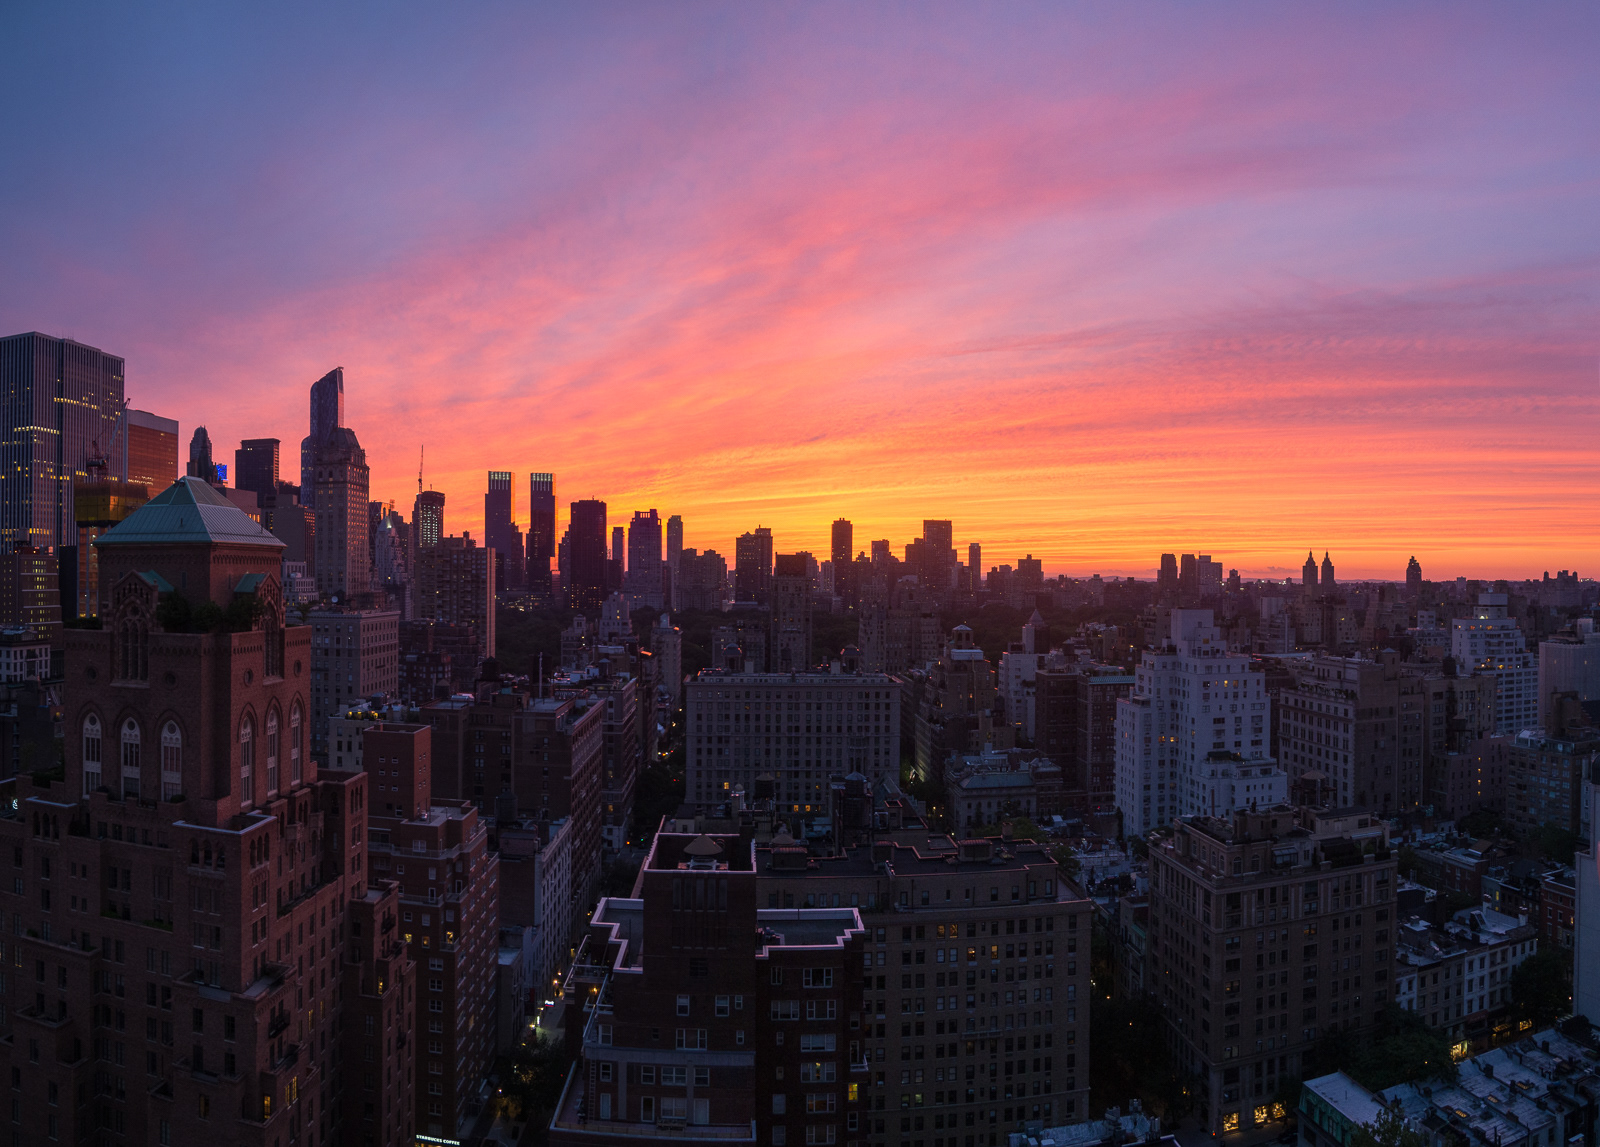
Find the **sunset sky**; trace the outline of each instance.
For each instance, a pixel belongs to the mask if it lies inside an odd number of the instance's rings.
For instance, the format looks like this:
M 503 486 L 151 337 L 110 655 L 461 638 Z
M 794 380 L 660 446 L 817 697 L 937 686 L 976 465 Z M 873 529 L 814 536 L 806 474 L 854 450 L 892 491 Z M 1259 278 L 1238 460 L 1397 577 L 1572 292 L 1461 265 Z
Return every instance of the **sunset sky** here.
M 310 382 L 343 365 L 349 417 L 369 455 L 373 494 L 411 508 L 421 443 L 451 531 L 480 530 L 485 469 L 516 470 L 518 519 L 525 524 L 528 470 L 554 470 L 560 502 L 602 497 L 615 523 L 644 507 L 684 516 L 687 544 L 731 554 L 737 533 L 768 524 L 780 550 L 826 552 L 829 521 L 851 517 L 859 549 L 881 536 L 903 547 L 926 517 L 953 518 L 958 548 L 980 540 L 988 566 L 1034 553 L 1050 572 L 1152 575 L 1160 551 L 1205 551 L 1249 577 L 1296 573 L 1308 547 L 1332 552 L 1341 577 L 1401 577 L 1413 552 L 1430 578 L 1600 571 L 1600 210 L 1600 9 L 1593 5 L 1023 4 L 167 5 L 8 4 L 0 18 L 8 59 L 0 74 L 0 335 L 37 329 L 125 355 L 132 404 L 181 420 L 183 441 L 203 422 L 228 463 L 241 436 L 280 436 L 287 478 L 296 475 Z

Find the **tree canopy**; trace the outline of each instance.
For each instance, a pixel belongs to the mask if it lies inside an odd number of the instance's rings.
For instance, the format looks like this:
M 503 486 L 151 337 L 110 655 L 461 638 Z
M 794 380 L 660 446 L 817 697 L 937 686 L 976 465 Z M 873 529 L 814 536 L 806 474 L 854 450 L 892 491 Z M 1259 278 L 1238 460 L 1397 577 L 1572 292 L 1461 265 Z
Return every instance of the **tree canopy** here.
M 1524 960 L 1512 972 L 1509 988 L 1513 1014 L 1517 1019 L 1530 1021 L 1537 1027 L 1547 1027 L 1571 1012 L 1571 955 L 1559 947 L 1543 947 Z

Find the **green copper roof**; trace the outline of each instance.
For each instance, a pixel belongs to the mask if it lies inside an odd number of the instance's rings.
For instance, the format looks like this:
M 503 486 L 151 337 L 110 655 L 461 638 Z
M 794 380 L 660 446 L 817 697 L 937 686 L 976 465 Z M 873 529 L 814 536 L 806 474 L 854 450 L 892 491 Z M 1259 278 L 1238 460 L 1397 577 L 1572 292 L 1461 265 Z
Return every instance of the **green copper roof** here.
M 284 544 L 208 484 L 197 477 L 181 477 L 170 487 L 150 500 L 96 540 L 94 545 L 209 544 L 251 545 L 283 550 Z

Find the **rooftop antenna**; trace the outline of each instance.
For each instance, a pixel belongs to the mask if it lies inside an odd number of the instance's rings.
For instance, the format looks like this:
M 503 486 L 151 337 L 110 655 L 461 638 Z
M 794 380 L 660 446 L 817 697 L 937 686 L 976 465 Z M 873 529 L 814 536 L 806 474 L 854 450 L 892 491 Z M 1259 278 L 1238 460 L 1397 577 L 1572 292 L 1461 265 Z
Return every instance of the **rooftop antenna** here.
M 419 497 L 423 490 L 423 464 L 425 456 L 425 443 L 419 446 L 419 462 L 418 489 Z

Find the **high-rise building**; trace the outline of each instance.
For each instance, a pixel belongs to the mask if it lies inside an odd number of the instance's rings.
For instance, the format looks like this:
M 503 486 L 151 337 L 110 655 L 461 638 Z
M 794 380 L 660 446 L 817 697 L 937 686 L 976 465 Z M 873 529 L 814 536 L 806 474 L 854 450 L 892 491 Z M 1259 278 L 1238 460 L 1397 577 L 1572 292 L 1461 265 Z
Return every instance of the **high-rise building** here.
M 918 572 L 923 585 L 933 590 L 942 590 L 948 587 L 956 561 L 952 522 L 947 520 L 924 520 L 921 557 L 922 567 Z
M 125 472 L 127 438 L 118 432 L 124 409 L 124 360 L 89 346 L 33 332 L 0 339 L 0 390 L 5 402 L 0 441 L 0 545 L 7 550 L 23 544 L 49 548 L 75 545 L 73 485 L 88 478 L 91 463 L 104 461 L 104 472 L 119 477 Z
M 445 493 L 438 491 L 428 490 L 419 492 L 415 500 L 412 524 L 412 551 L 414 555 L 427 548 L 437 545 L 444 536 Z
M 870 562 L 875 567 L 887 566 L 893 560 L 890 541 L 886 539 L 878 539 L 870 542 Z
M 189 458 L 186 471 L 187 476 L 198 477 L 209 484 L 218 484 L 218 472 L 213 456 L 213 447 L 206 428 L 202 425 L 197 427 L 193 433 L 189 447 Z
M 0 553 L 0 627 L 33 629 L 56 650 L 62 648 L 63 622 L 58 560 L 55 554 L 30 546 L 20 546 L 7 553 Z
M 666 534 L 668 605 L 672 608 L 682 608 L 678 603 L 678 588 L 683 547 L 683 523 L 680 515 L 672 515 L 667 519 Z
M 1333 592 L 1335 585 L 1335 568 L 1329 554 L 1326 550 L 1320 569 L 1320 588 L 1325 593 Z
M 333 430 L 345 426 L 344 384 L 342 368 L 336 367 L 311 386 L 309 394 L 309 435 L 302 441 L 301 456 L 301 500 L 303 505 L 314 506 L 314 487 L 313 482 L 314 450 L 326 440 Z
M 1595 631 L 1592 617 L 1576 620 L 1571 630 L 1539 643 L 1538 694 L 1538 720 L 1540 727 L 1547 727 L 1546 718 L 1552 696 L 1557 693 L 1574 693 L 1580 703 L 1600 701 L 1600 634 Z
M 1040 668 L 1034 678 L 1035 747 L 1062 769 L 1063 801 L 1067 807 L 1080 813 L 1107 812 L 1116 807 L 1117 725 L 1118 703 L 1131 695 L 1137 679 L 1118 666 L 1097 664 L 1070 671 Z
M 627 569 L 623 589 L 635 607 L 645 606 L 660 609 L 665 606 L 663 591 L 662 524 L 655 508 L 648 511 L 634 511 L 627 531 Z
M 526 539 L 526 567 L 529 591 L 536 596 L 548 597 L 552 588 L 550 563 L 557 553 L 556 508 L 554 476 L 550 473 L 530 473 L 529 526 Z
M 315 575 L 317 590 L 323 597 L 336 597 L 341 604 L 370 591 L 370 554 L 368 542 L 369 500 L 369 472 L 365 455 L 353 430 L 337 426 L 314 451 L 312 476 L 316 550 Z
M 565 586 L 569 607 L 587 613 L 597 612 L 609 594 L 606 517 L 607 511 L 606 503 L 598 500 L 580 500 L 570 504 L 568 532 L 570 583 Z
M 399 610 L 330 607 L 310 610 L 306 619 L 312 631 L 310 703 L 312 751 L 320 759 L 329 760 L 330 746 L 328 742 L 331 720 L 351 710 L 365 710 L 370 698 L 392 695 L 398 692 L 400 651 L 399 646 Z
M 765 603 L 769 601 L 773 559 L 773 540 L 770 528 L 758 527 L 755 531 L 743 534 L 736 540 L 734 597 L 736 601 Z
M 491 1066 L 496 1036 L 494 989 L 498 955 L 499 859 L 488 847 L 488 829 L 471 803 L 431 798 L 431 726 L 379 721 L 362 730 L 362 767 L 370 781 L 369 856 L 373 879 L 397 884 L 402 914 L 396 933 L 419 969 L 412 1035 L 415 1046 L 415 1126 L 430 1138 L 466 1139 L 477 1110 L 481 1085 Z
M 812 647 L 812 603 L 811 586 L 802 555 L 778 555 L 775 560 L 775 570 L 771 585 L 772 613 L 772 635 L 769 645 L 769 668 L 774 672 L 794 672 L 808 670 L 813 666 Z
M 1458 672 L 1490 675 L 1497 680 L 1496 733 L 1502 736 L 1515 736 L 1523 730 L 1539 728 L 1539 673 L 1537 664 L 1527 650 L 1524 636 L 1517 621 L 1508 616 L 1506 593 L 1480 593 L 1472 618 L 1458 618 L 1453 620 L 1451 650 Z
M 1164 553 L 1160 555 L 1157 577 L 1157 594 L 1164 597 L 1176 595 L 1179 587 L 1179 572 L 1176 554 L 1171 553 Z
M 1158 1001 L 1166 1008 L 1177 1069 L 1200 1078 L 1198 1115 L 1202 1126 L 1217 1136 L 1269 1121 L 1271 1098 L 1282 1082 L 1299 1079 L 1305 1058 L 1324 1031 L 1364 1032 L 1381 1016 L 1392 997 L 1390 954 L 1402 933 L 1393 915 L 1398 862 L 1388 843 L 1386 822 L 1363 809 L 1317 810 L 1263 805 L 1224 817 L 1200 816 L 1182 819 L 1173 835 L 1153 839 L 1150 849 L 1150 922 L 1162 922 L 1146 949 L 1146 983 L 1157 985 Z M 1365 966 L 1331 971 L 1332 944 L 1349 942 Z M 1155 941 L 1170 932 L 1191 937 L 1182 947 Z
M 1318 568 L 1312 552 L 1308 550 L 1307 558 L 1302 568 L 1302 580 L 1304 593 L 1308 595 L 1314 595 L 1318 588 Z
M 974 594 L 981 593 L 983 589 L 982 558 L 981 543 L 974 542 L 969 544 L 968 548 L 967 571 L 968 587 Z
M 1414 598 L 1420 594 L 1422 586 L 1422 572 L 1420 564 L 1414 556 L 1410 556 L 1406 572 L 1406 585 L 1408 597 Z
M 706 550 L 703 554 L 690 547 L 681 554 L 678 578 L 674 585 L 680 609 L 710 612 L 721 611 L 728 596 L 727 569 L 725 559 L 714 550 Z
M 235 453 L 235 467 L 232 484 L 239 490 L 253 491 L 263 498 L 277 495 L 279 482 L 280 440 L 274 438 L 244 439 Z
M 177 421 L 139 410 L 128 410 L 127 415 L 127 479 L 130 484 L 146 486 L 151 495 L 159 493 L 176 481 L 179 475 L 179 425 Z
M 484 543 L 495 551 L 497 562 L 503 562 L 505 585 L 497 585 L 497 589 L 519 589 L 525 586 L 523 538 L 515 523 L 513 476 L 511 472 L 489 471 L 485 501 Z
M 414 615 L 417 620 L 428 620 L 475 627 L 480 639 L 479 657 L 494 657 L 496 648 L 495 633 L 494 551 L 492 547 L 479 547 L 471 536 L 447 536 L 437 545 L 423 550 L 415 557 Z
M 1239 807 L 1276 805 L 1287 799 L 1287 778 L 1271 758 L 1269 743 L 1271 701 L 1262 671 L 1251 668 L 1248 655 L 1229 651 L 1209 609 L 1173 609 L 1169 646 L 1144 651 L 1131 695 L 1117 702 L 1116 794 L 1125 833 L 1142 835 L 1180 815 L 1228 816 Z
M 219 1139 L 260 1144 L 297 1137 L 308 1147 L 366 1140 L 389 1147 L 413 1142 L 413 1043 L 384 1039 L 384 1031 L 411 1030 L 416 965 L 393 941 L 400 910 L 395 887 L 366 871 L 365 775 L 322 773 L 304 749 L 311 631 L 286 625 L 276 588 L 282 545 L 201 480 L 185 477 L 98 539 L 112 609 L 101 630 L 70 630 L 63 700 L 65 779 L 15 778 L 16 808 L 0 817 L 0 837 L 43 891 L 71 878 L 60 849 L 74 840 L 80 868 L 97 873 L 88 912 L 75 895 L 37 895 L 8 955 L 45 972 L 45 980 L 8 983 L 1 1059 L 11 1079 L 40 1100 L 16 1111 L 17 1134 L 30 1142 L 90 1142 L 104 1135 L 150 1145 Z M 249 620 L 244 631 L 188 632 L 176 624 L 175 594 Z M 118 1051 L 115 1035 L 148 1039 L 137 1060 Z M 111 998 L 122 1012 L 122 1031 L 102 1023 Z M 108 991 L 119 974 L 133 979 L 120 998 Z M 72 835 L 72 825 L 108 825 L 108 830 Z M 90 1062 L 100 1063 L 98 1085 L 84 1075 Z M 88 1033 L 106 1031 L 98 1056 Z
M 852 605 L 855 599 L 853 571 L 854 550 L 853 545 L 853 524 L 849 519 L 839 518 L 832 523 L 830 553 L 835 575 L 835 591 Z

